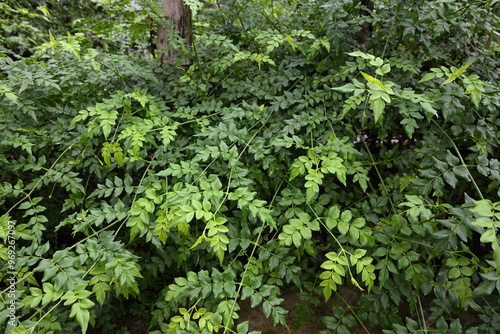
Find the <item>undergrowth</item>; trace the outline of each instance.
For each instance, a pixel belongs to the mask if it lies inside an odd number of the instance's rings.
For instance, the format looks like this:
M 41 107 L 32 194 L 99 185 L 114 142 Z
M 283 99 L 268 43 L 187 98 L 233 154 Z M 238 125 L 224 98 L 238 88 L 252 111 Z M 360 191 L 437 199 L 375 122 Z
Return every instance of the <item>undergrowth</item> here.
M 497 233 L 500 226 L 500 203 L 498 38 L 486 43 L 499 26 L 497 1 L 376 1 L 372 16 L 360 16 L 359 1 L 272 2 L 227 0 L 217 10 L 191 0 L 197 10 L 193 26 L 192 66 L 187 70 L 162 65 L 146 50 L 151 39 L 148 20 L 163 22 L 152 3 L 141 1 L 142 11 L 130 7 L 127 1 L 96 1 L 52 16 L 50 5 L 32 8 L 27 0 L 0 4 L 6 18 L 1 25 L 33 39 L 2 38 L 0 69 L 1 146 L 0 209 L 1 266 L 0 327 L 8 333 L 73 333 L 95 327 L 103 333 L 118 332 L 116 320 L 128 313 L 148 320 L 153 333 L 248 333 L 249 321 L 237 323 L 240 300 L 249 299 L 252 307 L 262 306 L 264 315 L 285 326 L 287 311 L 281 306 L 284 294 L 298 288 L 312 300 L 328 300 L 343 286 L 364 291 L 352 313 L 337 307 L 324 319 L 325 333 L 346 333 L 358 325 L 384 329 L 384 333 L 495 333 L 500 330 L 500 250 Z M 373 23 L 371 37 L 361 46 L 356 38 L 364 19 Z M 471 324 L 459 316 L 463 310 L 474 312 L 478 319 Z M 62 23 L 58 31 L 46 31 L 48 19 Z M 114 24 L 89 19 L 93 14 Z M 15 276 L 15 290 L 8 282 Z M 398 311 L 408 306 L 408 315 Z

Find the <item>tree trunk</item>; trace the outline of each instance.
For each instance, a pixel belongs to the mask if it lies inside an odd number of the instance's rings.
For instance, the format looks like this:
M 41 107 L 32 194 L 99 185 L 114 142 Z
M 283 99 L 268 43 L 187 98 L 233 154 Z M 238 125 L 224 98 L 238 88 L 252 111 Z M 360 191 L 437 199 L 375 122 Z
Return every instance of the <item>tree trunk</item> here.
M 172 38 L 174 35 L 174 30 L 179 31 L 179 36 L 185 40 L 186 48 L 189 50 L 191 43 L 191 35 L 190 31 L 191 27 L 191 11 L 188 5 L 183 5 L 182 0 L 156 0 L 164 5 L 162 12 L 168 15 L 168 18 L 173 25 L 173 29 L 169 27 L 158 25 L 157 34 L 157 50 L 166 49 L 166 50 L 161 56 L 161 62 L 175 65 L 177 59 L 175 53 L 179 52 L 180 47 L 173 49 L 171 45 Z M 188 66 L 192 63 L 189 59 L 185 59 L 181 65 Z
M 365 21 L 365 22 L 361 24 L 361 29 L 358 34 L 357 36 L 357 40 L 360 45 L 364 44 L 368 39 L 372 35 L 373 27 L 371 22 Z M 361 5 L 362 7 L 360 11 L 360 15 L 361 17 L 366 16 L 371 16 L 370 10 L 372 12 L 374 8 L 374 4 L 372 0 L 361 0 Z M 367 7 L 368 11 L 363 8 L 363 7 Z

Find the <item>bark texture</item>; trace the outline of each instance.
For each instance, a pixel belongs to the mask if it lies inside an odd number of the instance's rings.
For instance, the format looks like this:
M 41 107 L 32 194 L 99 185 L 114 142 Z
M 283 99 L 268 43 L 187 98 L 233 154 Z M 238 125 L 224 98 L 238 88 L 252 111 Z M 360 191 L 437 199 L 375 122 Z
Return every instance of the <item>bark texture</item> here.
M 191 43 L 191 36 L 190 32 L 191 22 L 191 11 L 189 6 L 183 4 L 181 0 L 156 0 L 164 5 L 162 12 L 168 15 L 168 19 L 174 24 L 173 29 L 160 25 L 158 26 L 157 33 L 157 50 L 166 49 L 166 50 L 161 56 L 161 62 L 175 65 L 177 59 L 174 54 L 180 50 L 171 50 L 169 35 L 172 36 L 174 29 L 178 31 L 180 36 L 186 40 L 186 48 L 189 50 Z M 189 65 L 191 64 L 190 60 L 185 60 L 182 65 Z
M 372 34 L 373 28 L 372 23 L 370 22 L 365 21 L 365 22 L 361 24 L 361 29 L 358 34 L 357 39 L 358 43 L 361 45 L 365 43 Z M 366 16 L 371 16 L 371 12 L 374 8 L 374 4 L 372 0 L 361 0 L 361 5 L 362 7 L 360 11 L 360 15 L 361 17 Z M 368 10 L 363 9 L 363 6 L 367 8 Z

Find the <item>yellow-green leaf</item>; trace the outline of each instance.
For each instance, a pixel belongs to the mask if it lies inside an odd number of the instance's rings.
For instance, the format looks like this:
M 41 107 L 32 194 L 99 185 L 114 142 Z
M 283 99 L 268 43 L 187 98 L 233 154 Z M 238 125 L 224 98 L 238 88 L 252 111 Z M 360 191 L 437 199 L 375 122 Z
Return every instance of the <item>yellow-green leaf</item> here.
M 366 80 L 370 83 L 374 85 L 384 91 L 386 91 L 386 90 L 381 81 L 377 79 L 370 75 L 363 72 L 361 72 L 361 73 Z
M 295 53 L 295 47 L 293 39 L 287 34 L 285 34 L 288 41 Z
M 190 248 L 191 249 L 195 248 L 198 245 L 207 238 L 205 236 L 203 233 Z
M 452 82 L 462 75 L 466 70 L 474 61 L 474 59 L 473 59 L 463 66 L 461 67 L 455 72 L 444 82 L 443 82 L 441 86 Z

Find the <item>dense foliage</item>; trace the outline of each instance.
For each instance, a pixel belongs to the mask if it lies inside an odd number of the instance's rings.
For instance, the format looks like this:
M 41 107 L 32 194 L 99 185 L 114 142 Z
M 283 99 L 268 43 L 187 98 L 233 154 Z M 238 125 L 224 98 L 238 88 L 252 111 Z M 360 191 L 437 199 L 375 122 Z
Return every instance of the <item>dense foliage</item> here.
M 142 0 L 140 10 L 123 0 L 64 1 L 46 0 L 35 6 L 29 1 L 7 1 L 1 4 L 0 71 L 0 210 L 1 265 L 0 328 L 8 333 L 73 333 L 94 327 L 103 333 L 123 333 L 116 320 L 128 313 L 147 319 L 156 333 L 248 332 L 249 322 L 237 323 L 240 300 L 248 299 L 276 323 L 298 327 L 307 316 L 287 324 L 282 296 L 297 289 L 307 315 L 309 302 L 321 304 L 344 286 L 364 291 L 352 314 L 336 307 L 324 319 L 325 333 L 347 333 L 356 325 L 385 329 L 383 333 L 495 333 L 500 331 L 500 190 L 499 42 L 494 29 L 500 29 L 498 1 L 376 0 L 370 16 L 359 0 L 287 1 L 221 1 L 217 8 L 192 0 L 194 46 L 187 51 L 194 64 L 187 70 L 159 64 L 150 51 L 152 22 L 166 23 L 156 4 Z M 463 309 L 475 314 L 473 322 L 459 317 Z M 13 272 L 17 279 L 14 294 L 8 284 Z M 9 305 L 15 305 L 16 321 L 10 322 Z M 360 41 L 360 30 L 369 27 L 367 40 Z M 409 304 L 407 315 L 399 311 Z

